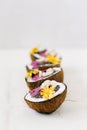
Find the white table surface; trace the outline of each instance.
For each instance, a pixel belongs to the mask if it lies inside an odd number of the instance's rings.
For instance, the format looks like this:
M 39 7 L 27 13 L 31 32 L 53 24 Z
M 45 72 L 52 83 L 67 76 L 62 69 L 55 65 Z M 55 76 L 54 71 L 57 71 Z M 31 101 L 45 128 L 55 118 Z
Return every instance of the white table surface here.
M 78 50 L 72 49 L 73 50 L 65 49 L 61 49 L 57 51 L 60 51 L 63 57 L 62 66 L 64 70 L 65 74 L 65 80 L 64 80 L 67 85 L 68 89 L 67 97 L 65 101 L 58 110 L 51 114 L 45 115 L 47 114 L 40 114 L 33 110 L 28 107 L 23 98 L 26 93 L 28 90 L 24 79 L 25 73 L 25 68 L 24 68 L 26 64 L 29 60 L 28 55 L 28 50 L 0 50 L 0 130 L 38 130 L 59 130 L 57 129 L 64 130 L 78 130 L 76 129 L 83 130 L 87 130 L 87 57 L 86 59 L 87 53 L 87 49 L 82 49 Z

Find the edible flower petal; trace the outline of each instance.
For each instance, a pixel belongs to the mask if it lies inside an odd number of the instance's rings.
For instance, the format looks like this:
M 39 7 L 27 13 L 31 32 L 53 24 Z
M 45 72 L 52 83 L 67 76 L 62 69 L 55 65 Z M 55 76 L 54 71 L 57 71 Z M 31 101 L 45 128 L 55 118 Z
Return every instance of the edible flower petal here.
M 48 61 L 55 64 L 60 64 L 61 60 L 56 56 L 54 56 L 48 55 L 47 58 Z
M 35 70 L 31 70 L 28 72 L 27 73 L 25 77 L 25 78 L 32 77 L 33 73 L 34 75 L 38 73 L 40 71 L 37 69 L 33 69 Z
M 34 48 L 30 50 L 30 55 L 31 55 L 38 52 L 39 51 L 37 47 Z
M 37 87 L 39 88 L 33 89 L 30 93 L 30 95 L 33 97 L 38 94 L 39 94 L 39 93 L 41 89 L 41 87 Z
M 32 61 L 31 65 L 33 66 L 33 69 L 39 68 L 37 67 L 41 64 L 40 63 L 39 61 Z
M 50 86 L 47 86 L 41 89 L 43 90 L 40 91 L 40 95 L 44 98 L 47 99 L 52 99 L 50 98 L 54 97 L 54 92 L 55 94 L 54 87 Z

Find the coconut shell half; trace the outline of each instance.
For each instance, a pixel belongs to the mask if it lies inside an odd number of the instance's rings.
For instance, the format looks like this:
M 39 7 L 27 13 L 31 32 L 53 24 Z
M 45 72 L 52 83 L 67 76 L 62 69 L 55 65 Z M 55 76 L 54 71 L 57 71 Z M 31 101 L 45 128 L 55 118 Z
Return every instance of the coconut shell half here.
M 54 80 L 58 82 L 63 82 L 64 78 L 64 73 L 62 68 L 59 69 L 61 70 L 50 75 L 45 77 L 42 79 L 31 82 L 28 82 L 26 78 L 25 79 L 27 85 L 30 90 L 34 89 L 41 85 L 43 81 L 44 82 L 46 80 Z
M 67 91 L 67 87 L 64 83 L 65 86 L 65 90 L 60 94 L 49 100 L 40 102 L 34 102 L 30 101 L 26 98 L 28 94 L 25 95 L 24 99 L 30 108 L 31 108 L 37 111 L 37 112 L 44 113 L 52 113 L 53 112 L 60 107 L 60 105 L 64 102 L 66 95 Z

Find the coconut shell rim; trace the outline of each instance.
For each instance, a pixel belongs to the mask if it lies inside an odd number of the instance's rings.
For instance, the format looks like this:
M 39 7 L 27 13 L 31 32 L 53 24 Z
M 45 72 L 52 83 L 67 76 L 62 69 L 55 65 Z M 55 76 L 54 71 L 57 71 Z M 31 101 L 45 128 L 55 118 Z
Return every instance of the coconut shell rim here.
M 48 69 L 46 68 L 51 68 L 60 67 L 62 65 L 58 64 L 50 64 L 48 65 L 40 65 L 35 69 L 44 70 L 45 68 Z M 27 73 L 30 69 L 31 70 L 28 66 L 29 65 L 25 65 L 25 66 Z
M 52 74 L 53 75 L 48 75 L 48 76 L 41 79 L 37 80 L 33 82 L 27 82 L 27 79 L 25 77 L 25 81 L 28 83 L 33 83 L 44 80 L 45 79 L 55 75 L 60 72 L 63 72 L 63 70 L 60 66 L 59 68 L 61 68 L 61 70 L 56 73 Z M 54 66 L 54 68 L 55 68 L 55 67 Z M 57 68 L 58 68 L 58 67 L 57 66 Z
M 27 93 L 26 93 L 25 97 L 24 95 L 24 100 L 32 103 L 43 103 L 48 102 L 55 98 L 59 96 L 65 91 L 67 92 L 67 86 L 64 82 L 63 84 L 65 85 L 65 90 L 61 93 L 52 98 L 45 101 L 37 102 L 30 101 L 26 99 L 25 98 L 26 97 L 29 92 Z

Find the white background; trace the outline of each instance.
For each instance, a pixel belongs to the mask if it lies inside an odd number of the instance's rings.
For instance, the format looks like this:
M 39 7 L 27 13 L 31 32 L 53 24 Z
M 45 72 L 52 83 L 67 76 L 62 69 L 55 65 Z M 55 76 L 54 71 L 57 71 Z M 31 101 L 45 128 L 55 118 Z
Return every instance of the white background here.
M 57 46 L 60 47 L 64 47 L 68 48 L 72 47 L 79 48 L 79 47 L 83 48 L 87 47 L 87 0 L 0 0 L 0 48 L 27 48 L 35 44 L 42 44 L 47 47 L 49 43 L 51 47 Z

